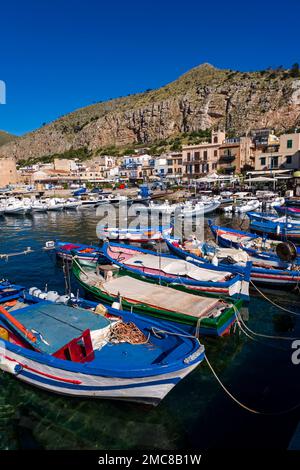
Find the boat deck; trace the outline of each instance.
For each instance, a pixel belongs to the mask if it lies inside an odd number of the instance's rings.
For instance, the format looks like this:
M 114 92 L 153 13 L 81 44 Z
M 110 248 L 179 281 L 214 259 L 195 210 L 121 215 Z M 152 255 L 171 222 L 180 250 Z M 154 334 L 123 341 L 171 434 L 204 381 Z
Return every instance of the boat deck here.
M 146 304 L 164 310 L 182 313 L 188 315 L 198 318 L 208 316 L 211 312 L 220 302 L 218 298 L 203 297 L 173 289 L 168 287 L 153 284 L 138 280 L 129 276 L 122 276 L 105 282 L 101 282 L 101 288 L 107 293 L 112 296 L 116 296 L 120 295 L 129 301 Z
M 36 336 L 38 340 L 36 345 L 40 351 L 50 354 L 54 353 L 73 339 L 79 337 L 86 329 L 95 330 L 102 329 L 109 325 L 109 320 L 101 316 L 80 308 L 74 308 L 59 304 L 52 304 L 45 301 L 25 307 L 20 303 L 15 304 L 9 311 L 24 327 Z
M 222 282 L 227 278 L 231 276 L 230 272 L 219 271 L 198 266 L 183 260 L 164 257 L 143 253 L 136 254 L 136 252 L 130 253 L 129 250 L 125 251 L 117 251 L 113 248 L 110 248 L 108 252 L 111 257 L 127 266 L 138 269 L 153 274 L 169 276 L 180 276 L 203 282 Z M 116 257 L 119 252 L 120 256 Z

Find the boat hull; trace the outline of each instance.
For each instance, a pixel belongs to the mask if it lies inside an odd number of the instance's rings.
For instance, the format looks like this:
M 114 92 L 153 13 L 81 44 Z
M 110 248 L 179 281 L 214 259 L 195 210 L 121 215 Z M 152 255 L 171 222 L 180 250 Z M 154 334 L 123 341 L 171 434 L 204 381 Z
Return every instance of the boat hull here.
M 79 373 L 60 368 L 47 365 L 17 353 L 11 350 L 10 343 L 7 343 L 5 350 L 2 354 L 5 358 L 5 362 L 9 364 L 13 371 L 13 366 L 18 366 L 15 374 L 16 378 L 28 384 L 50 392 L 73 397 L 110 399 L 131 401 L 156 405 L 169 393 L 176 384 L 197 367 L 204 357 L 204 347 L 200 352 L 197 363 L 192 364 L 179 370 L 165 374 L 146 377 L 124 378 L 120 378 L 101 376 Z

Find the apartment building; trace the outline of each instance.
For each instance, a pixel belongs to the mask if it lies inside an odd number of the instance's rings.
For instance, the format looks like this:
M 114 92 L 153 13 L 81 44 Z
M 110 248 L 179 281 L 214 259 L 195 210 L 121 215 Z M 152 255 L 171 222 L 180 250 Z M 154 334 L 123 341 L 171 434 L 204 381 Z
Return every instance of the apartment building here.
M 225 132 L 221 131 L 212 131 L 211 143 L 205 142 L 195 145 L 182 146 L 182 155 L 183 175 L 189 179 L 193 178 L 197 178 L 207 173 L 218 170 L 219 148 L 225 140 Z
M 180 152 L 175 152 L 166 155 L 167 163 L 167 176 L 170 178 L 181 178 L 183 173 L 183 164 L 182 153 Z
M 279 169 L 289 169 L 291 170 L 300 168 L 300 133 L 295 133 L 291 134 L 284 134 L 280 136 L 278 142 L 261 149 L 257 150 L 255 158 L 255 169 L 260 171 L 265 170 L 267 171 Z
M 224 143 L 219 147 L 219 151 L 218 170 L 220 170 L 226 174 L 230 174 L 239 173 L 246 168 L 248 169 L 254 168 L 255 154 L 255 145 L 250 137 L 242 137 L 238 138 L 226 139 Z

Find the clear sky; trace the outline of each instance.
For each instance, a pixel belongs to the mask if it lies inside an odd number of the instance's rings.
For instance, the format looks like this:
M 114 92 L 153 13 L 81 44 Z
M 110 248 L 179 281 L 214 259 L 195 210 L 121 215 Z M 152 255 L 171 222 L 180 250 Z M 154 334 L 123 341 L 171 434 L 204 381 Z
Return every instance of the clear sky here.
M 0 128 L 16 134 L 22 134 L 77 108 L 102 100 L 161 86 L 175 79 L 190 68 L 204 62 L 208 62 L 218 67 L 242 70 L 253 70 L 282 65 L 288 67 L 300 61 L 299 34 L 300 0 L 273 1 L 265 0 L 240 1 L 234 0 L 180 0 L 126 0 L 11 0 L 0 4 L 0 80 L 5 81 L 7 89 L 7 103 L 0 106 Z

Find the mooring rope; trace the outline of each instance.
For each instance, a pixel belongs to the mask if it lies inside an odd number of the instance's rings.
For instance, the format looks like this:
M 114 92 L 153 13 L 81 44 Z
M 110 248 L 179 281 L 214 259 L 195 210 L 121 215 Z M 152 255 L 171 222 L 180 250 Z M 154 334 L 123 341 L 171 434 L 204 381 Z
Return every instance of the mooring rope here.
M 300 313 L 296 312 L 279 305 L 273 301 L 262 292 L 253 282 L 253 281 L 250 280 L 251 285 L 253 286 L 262 297 L 276 307 L 288 313 L 292 314 L 296 316 L 300 316 Z
M 240 326 L 240 322 L 246 330 L 253 335 L 270 339 L 277 339 L 293 341 L 294 340 L 298 339 L 300 338 L 282 336 L 268 335 L 260 333 L 258 333 L 252 330 L 246 325 L 241 316 L 240 313 L 237 308 L 233 303 L 232 305 L 234 310 L 238 325 Z
M 213 375 L 221 387 L 228 396 L 238 405 L 242 408 L 251 413 L 256 414 L 268 416 L 276 416 L 280 415 L 287 414 L 299 408 L 300 408 L 300 403 L 299 403 L 288 409 L 273 412 L 269 412 L 258 410 L 257 410 L 246 405 L 236 398 L 226 387 L 218 376 L 208 359 L 206 354 L 204 354 L 205 360 Z

